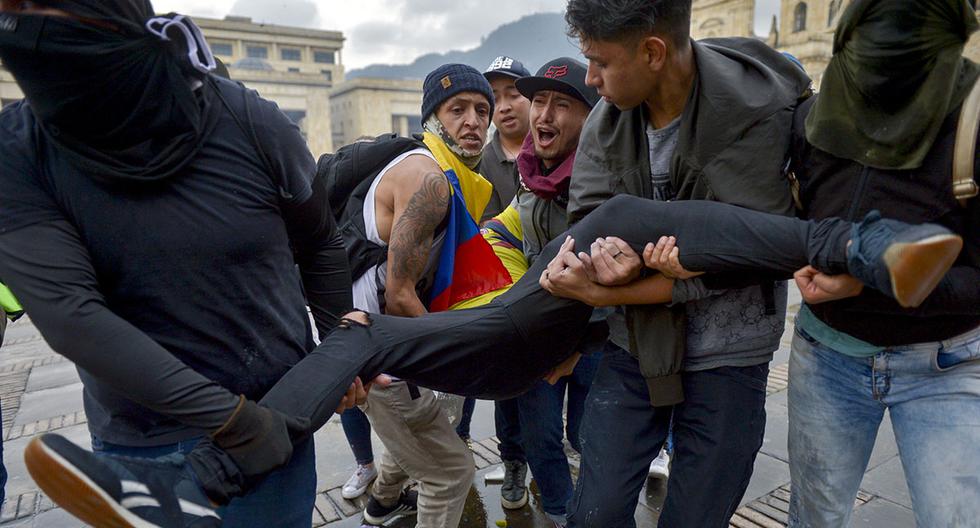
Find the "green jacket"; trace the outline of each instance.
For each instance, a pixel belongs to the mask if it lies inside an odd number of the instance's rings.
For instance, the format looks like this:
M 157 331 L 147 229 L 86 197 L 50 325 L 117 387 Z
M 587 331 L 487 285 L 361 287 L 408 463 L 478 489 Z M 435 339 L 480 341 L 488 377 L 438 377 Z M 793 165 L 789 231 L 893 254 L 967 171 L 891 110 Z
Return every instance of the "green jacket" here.
M 12 320 L 15 320 L 23 314 L 23 310 L 19 303 L 10 290 L 2 283 L 0 283 L 0 310 L 3 310 L 6 316 Z
M 789 186 L 784 174 L 788 154 L 793 112 L 798 103 L 810 95 L 810 79 L 792 62 L 760 41 L 746 37 L 692 41 L 697 73 L 690 97 L 682 115 L 677 146 L 671 164 L 671 181 L 677 200 L 710 199 L 777 214 L 792 214 L 793 208 Z M 647 117 L 644 105 L 623 112 L 602 100 L 589 116 L 582 132 L 570 187 L 569 220 L 574 223 L 615 194 L 624 193 L 653 198 L 646 130 Z M 625 307 L 631 353 L 638 358 L 653 406 L 670 405 L 683 401 L 680 372 L 686 344 L 685 306 L 646 305 Z

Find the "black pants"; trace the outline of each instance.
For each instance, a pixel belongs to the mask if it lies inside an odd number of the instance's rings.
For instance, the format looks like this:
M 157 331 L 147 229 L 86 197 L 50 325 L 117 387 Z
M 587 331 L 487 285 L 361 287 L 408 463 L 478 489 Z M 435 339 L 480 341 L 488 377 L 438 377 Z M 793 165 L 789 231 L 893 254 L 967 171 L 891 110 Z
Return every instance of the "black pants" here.
M 548 244 L 529 271 L 510 290 L 488 305 L 466 310 L 435 313 L 416 318 L 370 315 L 370 325 L 347 324 L 328 335 L 315 350 L 287 372 L 259 403 L 280 412 L 309 422 L 309 430 L 295 437 L 297 441 L 320 428 L 329 419 L 356 375 L 369 380 L 383 372 L 435 390 L 484 399 L 504 399 L 523 393 L 550 370 L 573 353 L 587 326 L 592 308 L 576 301 L 554 297 L 538 285 L 539 276 L 560 248 L 564 235 Z M 789 278 L 794 271 L 808 264 L 828 273 L 846 272 L 845 248 L 852 224 L 835 218 L 816 222 L 766 214 L 720 203 L 703 201 L 659 202 L 623 195 L 608 200 L 569 231 L 581 251 L 599 236 L 618 236 L 640 252 L 645 244 L 667 234 L 678 237 L 681 263 L 688 269 L 710 273 L 731 272 L 766 273 L 771 280 Z
M 579 478 L 568 509 L 569 527 L 586 528 L 611 527 L 632 528 L 636 526 L 634 515 L 642 486 L 646 482 L 650 463 L 656 457 L 668 434 L 672 416 L 674 449 L 666 499 L 659 519 L 659 526 L 667 528 L 704 527 L 727 527 L 748 485 L 757 453 L 762 444 L 765 428 L 765 403 L 768 363 L 746 367 L 726 367 L 682 373 L 685 402 L 671 407 L 651 407 L 645 378 L 641 375 L 637 360 L 616 345 L 608 342 L 588 398 L 581 434 L 583 449 Z

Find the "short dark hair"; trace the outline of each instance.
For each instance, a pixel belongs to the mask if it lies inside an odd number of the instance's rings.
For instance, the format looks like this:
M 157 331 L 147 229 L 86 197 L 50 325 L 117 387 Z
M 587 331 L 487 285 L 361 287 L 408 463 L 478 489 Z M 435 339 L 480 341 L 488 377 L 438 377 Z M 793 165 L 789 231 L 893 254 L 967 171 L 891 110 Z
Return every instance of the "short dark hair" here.
M 692 0 L 569 0 L 566 11 L 565 19 L 569 27 L 569 35 L 582 40 L 622 41 L 649 34 L 656 33 L 669 35 L 675 43 L 683 43 L 689 39 Z

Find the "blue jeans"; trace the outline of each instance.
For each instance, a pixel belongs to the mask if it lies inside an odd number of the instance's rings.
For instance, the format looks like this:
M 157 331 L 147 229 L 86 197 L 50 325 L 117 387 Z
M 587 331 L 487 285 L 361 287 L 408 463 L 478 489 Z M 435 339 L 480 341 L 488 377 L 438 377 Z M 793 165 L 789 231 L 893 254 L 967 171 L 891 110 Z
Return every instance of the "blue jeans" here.
M 235 499 L 219 510 L 223 526 L 230 528 L 265 528 L 273 526 L 287 528 L 310 528 L 316 492 L 316 475 L 314 441 L 310 439 L 295 446 L 292 457 L 288 464 L 273 472 L 245 496 Z M 141 458 L 157 458 L 179 453 L 185 454 L 191 451 L 200 439 L 192 439 L 173 444 L 149 447 L 133 447 L 107 443 L 93 436 L 92 445 L 94 452 Z
M 466 439 L 470 438 L 470 428 L 473 415 L 475 408 L 476 400 L 472 398 L 465 398 L 464 401 L 460 421 L 456 428 L 456 434 L 462 438 Z
M 365 465 L 373 463 L 374 459 L 372 442 L 371 441 L 371 425 L 366 415 L 357 406 L 344 411 L 341 415 L 341 421 L 344 432 L 358 465 Z
M 765 391 L 769 365 L 763 364 L 747 367 L 724 367 L 708 370 L 682 373 L 685 402 L 672 407 L 651 407 L 645 379 L 641 375 L 637 360 L 616 345 L 607 343 L 588 398 L 581 434 L 582 461 L 579 479 L 568 508 L 568 527 L 599 528 L 636 528 L 634 514 L 641 489 L 648 476 L 649 466 L 665 442 L 673 415 L 674 459 L 667 486 L 668 491 L 658 526 L 673 528 L 726 528 L 747 487 L 756 455 L 762 444 L 765 427 Z
M 838 353 L 797 328 L 792 345 L 788 399 L 789 409 L 789 453 L 792 484 L 789 525 L 801 527 L 847 527 L 855 496 L 869 461 L 883 414 L 888 409 L 918 526 L 929 527 L 975 526 L 980 518 L 980 328 L 946 341 L 895 347 L 863 360 Z
M 591 345 L 590 354 L 582 356 L 571 375 L 560 379 L 554 386 L 541 380 L 527 393 L 516 398 L 519 410 L 522 443 L 528 464 L 541 494 L 543 511 L 550 514 L 564 516 L 567 504 L 572 495 L 573 486 L 562 440 L 566 436 L 573 448 L 581 452 L 580 430 L 586 399 L 598 368 L 601 355 L 602 342 Z M 568 396 L 567 411 L 567 426 L 562 422 L 566 391 Z
M 523 446 L 521 424 L 517 397 L 503 400 L 496 400 L 494 417 L 495 421 L 495 430 L 499 443 L 498 447 L 501 459 L 505 461 L 517 461 L 525 464 L 527 460 Z

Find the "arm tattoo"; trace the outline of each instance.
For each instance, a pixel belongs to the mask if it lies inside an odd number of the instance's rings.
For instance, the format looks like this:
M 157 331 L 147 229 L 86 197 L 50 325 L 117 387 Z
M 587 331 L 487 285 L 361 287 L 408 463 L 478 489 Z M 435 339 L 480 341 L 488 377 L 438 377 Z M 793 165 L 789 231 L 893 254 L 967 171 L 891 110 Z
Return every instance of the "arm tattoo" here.
M 424 175 L 422 185 L 411 197 L 405 209 L 397 220 L 390 237 L 389 248 L 389 261 L 392 277 L 410 281 L 414 284 L 420 279 L 428 262 L 431 251 L 431 242 L 437 228 L 447 213 L 450 196 L 449 185 L 445 175 L 441 173 L 432 172 Z

